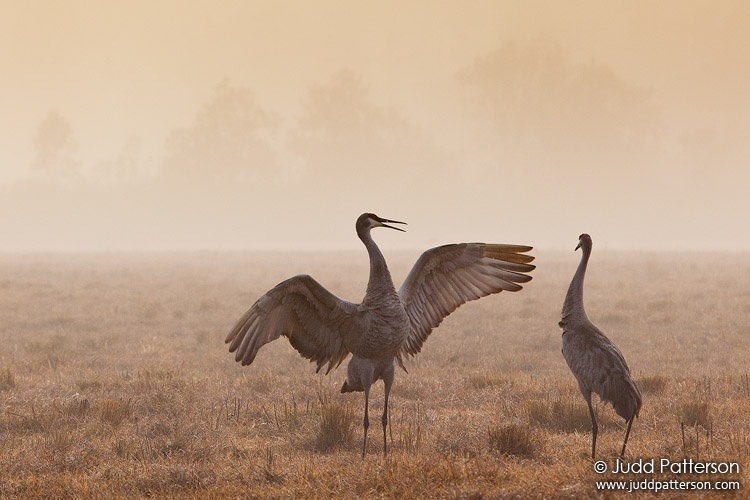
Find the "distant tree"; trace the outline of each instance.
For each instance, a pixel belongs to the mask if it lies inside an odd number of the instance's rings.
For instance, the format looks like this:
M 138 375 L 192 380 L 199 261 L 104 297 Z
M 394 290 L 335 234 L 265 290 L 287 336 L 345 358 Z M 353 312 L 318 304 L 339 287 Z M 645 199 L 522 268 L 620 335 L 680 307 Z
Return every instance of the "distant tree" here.
M 302 113 L 296 127 L 290 132 L 289 149 L 302 160 L 301 177 L 307 179 L 317 192 L 317 209 L 326 204 L 329 212 L 344 206 L 373 209 L 387 200 L 391 209 L 402 213 L 414 205 L 415 199 L 424 199 L 417 193 L 428 193 L 429 198 L 445 196 L 446 186 L 456 178 L 451 172 L 456 166 L 453 155 L 445 151 L 397 109 L 380 104 L 371 95 L 361 76 L 349 69 L 344 69 L 331 76 L 327 81 L 310 85 L 303 100 Z
M 79 171 L 80 163 L 77 157 L 78 147 L 72 129 L 67 120 L 54 110 L 50 110 L 40 123 L 33 138 L 35 156 L 31 163 L 32 168 L 43 172 L 49 177 L 57 181 L 69 181 L 78 177 L 80 173 Z
M 126 140 L 121 150 L 114 159 L 106 160 L 99 163 L 93 171 L 93 177 L 95 181 L 105 184 L 122 183 L 126 184 L 135 182 L 138 177 L 138 158 L 141 150 L 142 142 L 140 138 L 136 136 L 130 136 Z
M 116 180 L 120 181 L 131 182 L 137 177 L 138 158 L 142 146 L 142 142 L 140 138 L 136 136 L 129 136 L 122 149 L 118 155 L 113 165 L 114 169 L 113 174 Z
M 221 184 L 225 185 L 269 175 L 275 167 L 275 152 L 266 136 L 276 123 L 276 119 L 257 104 L 251 91 L 244 87 L 231 85 L 227 80 L 215 86 L 213 96 L 200 108 L 190 126 L 173 131 L 168 137 L 166 145 L 166 156 L 161 174 L 171 181 L 198 186 Z
M 292 149 L 304 158 L 309 174 L 317 176 L 326 175 L 340 176 L 350 172 L 360 177 L 364 169 L 373 168 L 381 175 L 402 169 L 404 161 L 413 156 L 421 140 L 405 119 L 394 110 L 374 104 L 369 97 L 367 88 L 358 74 L 346 69 L 335 74 L 327 83 L 311 85 L 303 102 L 303 114 L 291 135 Z
M 499 49 L 477 59 L 458 74 L 459 81 L 475 90 L 478 115 L 482 116 L 487 141 L 515 161 L 561 165 L 567 163 L 586 166 L 612 165 L 631 162 L 648 149 L 653 131 L 653 112 L 648 91 L 625 81 L 610 68 L 597 62 L 573 63 L 559 46 L 539 41 L 534 43 L 510 42 Z

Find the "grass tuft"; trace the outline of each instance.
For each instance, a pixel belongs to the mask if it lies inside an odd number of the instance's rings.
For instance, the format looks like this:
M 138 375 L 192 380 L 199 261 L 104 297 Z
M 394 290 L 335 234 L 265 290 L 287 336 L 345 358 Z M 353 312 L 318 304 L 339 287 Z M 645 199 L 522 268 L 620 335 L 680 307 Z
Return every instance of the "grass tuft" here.
M 525 402 L 528 414 L 529 423 L 534 426 L 554 431 L 571 432 L 583 432 L 591 429 L 591 420 L 587 406 L 583 400 L 576 402 L 568 398 L 563 399 L 559 398 L 550 402 L 542 400 L 533 400 Z
M 85 391 L 91 389 L 100 389 L 102 386 L 102 382 L 95 380 L 77 380 L 75 383 L 77 388 L 81 391 Z
M 422 442 L 422 427 L 420 422 L 421 418 L 420 405 L 417 403 L 415 418 L 404 422 L 403 419 L 397 423 L 398 443 L 399 448 L 407 452 L 416 452 L 421 448 Z M 389 421 L 389 428 L 393 433 L 393 427 Z
M 266 482 L 270 483 L 279 484 L 283 483 L 285 475 L 277 471 L 275 466 L 276 462 L 272 451 L 269 447 L 266 450 L 266 455 L 263 467 L 262 468 L 262 475 Z
M 668 384 L 668 377 L 661 375 L 651 375 L 637 379 L 636 384 L 643 394 L 659 394 L 664 391 Z
M 525 425 L 512 423 L 490 427 L 488 431 L 490 449 L 494 452 L 504 455 L 518 456 L 530 458 L 538 455 L 541 448 L 541 441 L 538 435 L 530 425 Z
M 109 399 L 105 399 L 99 403 L 99 418 L 104 422 L 114 427 L 120 426 L 131 414 L 131 403 L 130 399 L 126 400 L 118 399 L 119 400 Z
M 681 421 L 690 426 L 694 426 L 699 425 L 708 428 L 711 420 L 709 403 L 704 401 L 689 401 L 681 405 Z
M 315 448 L 319 451 L 326 452 L 341 446 L 347 447 L 352 443 L 354 435 L 354 424 L 355 418 L 353 413 L 349 407 L 344 405 L 340 405 L 334 402 L 326 402 L 321 405 L 320 420 L 320 424 L 315 442 Z
M 7 391 L 16 387 L 15 377 L 13 373 L 10 368 L 5 368 L 0 374 L 0 391 Z
M 470 387 L 476 390 L 484 389 L 490 387 L 495 387 L 510 384 L 512 384 L 512 380 L 506 375 L 488 371 L 484 371 L 472 374 L 468 377 L 467 382 Z
M 62 404 L 61 413 L 64 415 L 79 419 L 85 418 L 90 409 L 90 403 L 88 399 L 76 397 Z

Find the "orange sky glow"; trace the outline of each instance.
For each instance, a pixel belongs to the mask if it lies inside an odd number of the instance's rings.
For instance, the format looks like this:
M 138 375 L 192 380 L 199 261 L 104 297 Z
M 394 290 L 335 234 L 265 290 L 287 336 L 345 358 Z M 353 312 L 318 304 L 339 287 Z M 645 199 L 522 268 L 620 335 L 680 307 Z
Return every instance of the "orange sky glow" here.
M 750 91 L 750 4 L 743 1 L 607 1 L 345 2 L 241 1 L 25 2 L 4 0 L 0 20 L 0 203 L 1 251 L 357 248 L 353 222 L 365 210 L 410 223 L 406 235 L 382 235 L 384 247 L 418 248 L 455 241 L 477 240 L 528 243 L 543 249 L 573 249 L 579 233 L 590 232 L 601 248 L 651 250 L 750 250 Z

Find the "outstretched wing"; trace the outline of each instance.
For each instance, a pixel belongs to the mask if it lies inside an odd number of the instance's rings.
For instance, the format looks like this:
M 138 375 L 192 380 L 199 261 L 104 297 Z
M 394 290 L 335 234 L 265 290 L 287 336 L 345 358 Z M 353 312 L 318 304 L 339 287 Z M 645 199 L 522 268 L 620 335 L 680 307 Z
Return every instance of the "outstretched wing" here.
M 245 365 L 252 363 L 261 347 L 283 335 L 289 338 L 291 345 L 304 357 L 317 363 L 318 372 L 328 362 L 327 373 L 342 362 L 349 353 L 358 336 L 358 324 L 357 305 L 340 299 L 331 293 L 308 275 L 298 275 L 279 284 L 258 299 L 242 317 L 228 335 L 224 343 L 230 343 L 229 352 L 236 352 L 235 360 Z
M 531 276 L 525 275 L 536 267 L 529 263 L 535 258 L 524 253 L 532 250 L 531 246 L 475 243 L 465 243 L 441 246 L 431 249 L 422 254 L 407 277 L 399 292 L 410 320 L 412 332 L 402 345 L 401 352 L 412 356 L 420 352 L 423 344 L 431 332 L 447 316 L 462 304 L 503 290 L 516 291 L 523 289 L 519 284 L 532 280 Z

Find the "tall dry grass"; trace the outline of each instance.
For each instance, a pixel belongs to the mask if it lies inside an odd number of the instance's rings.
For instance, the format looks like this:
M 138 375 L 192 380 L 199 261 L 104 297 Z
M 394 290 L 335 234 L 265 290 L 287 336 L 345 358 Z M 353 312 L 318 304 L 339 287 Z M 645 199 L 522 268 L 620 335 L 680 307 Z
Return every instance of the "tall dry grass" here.
M 364 292 L 368 264 L 364 252 L 325 254 L 24 255 L 0 255 L 0 498 L 99 497 L 221 498 L 230 497 L 587 497 L 595 494 L 595 481 L 612 475 L 596 476 L 591 468 L 589 412 L 560 353 L 559 312 L 579 255 L 538 252 L 534 280 L 519 294 L 504 293 L 462 307 L 433 332 L 420 356 L 408 362 L 409 374 L 399 372 L 391 395 L 388 458 L 382 457 L 382 382 L 372 390 L 367 458 L 361 460 L 363 394 L 339 394 L 344 369 L 321 376 L 282 339 L 263 348 L 251 367 L 239 367 L 222 343 L 226 332 L 257 296 L 288 276 L 307 271 L 341 297 L 358 301 Z M 627 457 L 738 461 L 742 466 L 741 480 L 746 485 L 750 451 L 750 315 L 750 256 L 729 254 L 628 254 L 599 251 L 592 259 L 587 278 L 586 301 L 589 315 L 620 347 L 644 393 L 643 408 L 629 439 Z M 612 463 L 621 445 L 625 425 L 608 405 L 598 404 L 600 456 Z M 387 255 L 397 283 L 406 275 L 417 253 Z

